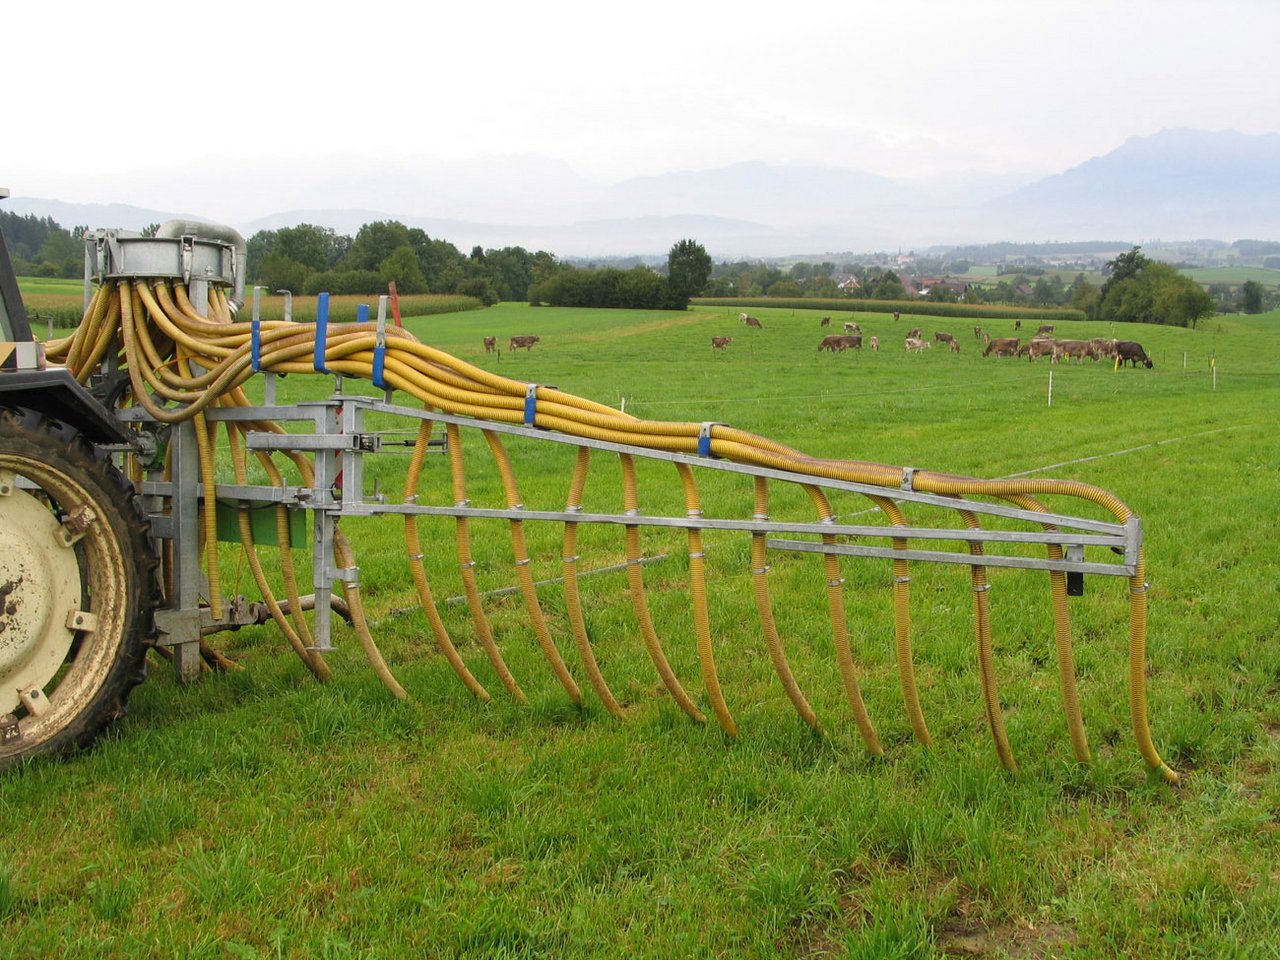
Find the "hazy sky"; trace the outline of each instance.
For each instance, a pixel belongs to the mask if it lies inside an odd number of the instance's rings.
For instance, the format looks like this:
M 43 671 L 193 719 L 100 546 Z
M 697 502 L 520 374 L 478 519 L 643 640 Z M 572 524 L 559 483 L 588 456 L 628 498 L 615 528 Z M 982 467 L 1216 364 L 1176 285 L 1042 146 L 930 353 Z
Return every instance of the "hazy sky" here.
M 184 209 L 184 168 L 219 165 L 248 177 L 262 161 L 286 160 L 302 174 L 369 158 L 458 160 L 480 155 L 536 154 L 565 161 L 580 175 L 603 182 L 673 170 L 710 168 L 741 160 L 844 166 L 898 177 L 971 170 L 1038 175 L 1054 173 L 1166 127 L 1280 131 L 1280 4 L 1270 0 L 1079 2 L 1064 0 L 860 3 L 553 2 L 355 3 L 200 3 L 47 1 L 5 5 L 0 36 L 8 88 L 1 116 L 0 183 L 19 195 Z M 343 206 L 341 197 L 316 196 L 316 205 Z

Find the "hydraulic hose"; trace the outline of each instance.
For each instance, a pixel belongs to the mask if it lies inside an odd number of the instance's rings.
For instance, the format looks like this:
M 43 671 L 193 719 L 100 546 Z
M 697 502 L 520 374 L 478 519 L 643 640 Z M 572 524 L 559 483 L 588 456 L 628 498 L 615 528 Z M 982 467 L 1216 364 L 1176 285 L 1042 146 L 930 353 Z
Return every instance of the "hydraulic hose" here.
M 705 717 L 688 695 L 670 666 L 653 624 L 644 587 L 639 525 L 627 524 L 625 537 L 627 561 L 627 575 L 634 612 L 649 655 L 664 685 L 675 701 L 688 716 L 698 723 L 705 723 Z M 629 515 L 638 515 L 638 494 L 634 460 L 629 454 L 619 454 L 623 478 L 624 512 Z
M 460 571 L 468 606 L 478 638 L 493 668 L 512 697 L 521 704 L 527 703 L 527 699 L 508 668 L 496 644 L 482 605 L 474 571 L 475 562 L 472 558 L 468 520 L 464 515 L 456 518 L 456 544 Z M 446 426 L 454 504 L 461 507 L 469 504 L 466 493 L 465 466 L 460 432 L 455 424 L 449 422 Z
M 424 556 L 416 518 L 410 513 L 404 517 L 406 550 L 420 604 L 440 650 L 455 673 L 468 689 L 482 701 L 489 702 L 491 698 L 488 692 L 473 675 L 462 660 L 442 620 L 425 573 Z M 432 421 L 425 420 L 420 423 L 404 485 L 403 499 L 404 503 L 416 503 L 418 496 L 417 491 L 420 474 L 426 458 L 432 427 Z
M 766 555 L 766 533 L 753 531 L 751 552 L 753 593 L 769 656 L 783 689 L 800 718 L 812 728 L 819 729 L 818 720 L 792 672 L 776 627 L 768 585 L 769 566 Z M 768 485 L 764 477 L 756 477 L 754 481 L 755 516 L 767 519 L 769 506 Z
M 512 518 L 510 525 L 515 569 L 524 603 L 540 647 L 555 676 L 575 704 L 581 704 L 581 692 L 568 670 L 550 634 L 537 594 L 531 570 L 531 563 L 524 534 L 523 521 Z M 523 510 L 514 472 L 504 446 L 498 436 L 491 431 L 485 430 L 483 434 L 489 445 L 500 475 L 509 510 Z
M 704 550 L 701 530 L 690 526 L 687 531 L 690 571 L 690 587 L 696 640 L 702 676 L 708 699 L 723 731 L 730 736 L 736 737 L 738 730 L 724 697 L 715 663 L 710 625 Z M 676 467 L 684 492 L 687 518 L 695 520 L 703 515 L 700 498 L 693 472 L 687 464 L 677 463 Z
M 577 649 L 590 682 L 608 712 L 617 717 L 623 716 L 623 710 L 613 694 L 600 669 L 588 634 L 582 609 L 578 578 L 578 561 L 577 546 L 578 522 L 565 521 L 562 554 L 562 565 L 567 612 Z M 568 514 L 580 513 L 590 464 L 591 451 L 589 447 L 579 446 L 565 509 Z
M 48 344 L 48 355 L 84 382 L 113 350 L 122 351 L 135 402 L 162 424 L 195 420 L 207 502 L 212 504 L 213 446 L 203 414 L 218 397 L 233 396 L 256 371 L 311 372 L 321 365 L 330 372 L 370 378 L 376 361 L 381 363 L 385 384 L 443 412 L 511 424 L 529 424 L 587 440 L 600 440 L 659 451 L 706 455 L 821 481 L 846 481 L 882 488 L 885 495 L 870 497 L 902 535 L 891 538 L 895 548 L 905 550 L 910 534 L 906 519 L 892 497 L 901 488 L 948 497 L 989 498 L 1026 506 L 1047 496 L 1079 499 L 1102 508 L 1123 524 L 1132 514 L 1117 497 L 1087 483 L 1043 479 L 985 480 L 860 461 L 817 458 L 751 433 L 715 424 L 700 441 L 700 424 L 641 419 L 553 388 L 530 386 L 481 369 L 422 343 L 400 328 L 385 329 L 383 347 L 372 324 L 329 323 L 320 352 L 323 365 L 313 355 L 318 324 L 266 320 L 257 325 L 235 320 L 241 290 L 228 299 L 217 284 L 210 286 L 208 317 L 194 309 L 185 286 L 168 280 L 122 279 L 103 282 L 76 333 Z M 1177 779 L 1155 750 L 1148 725 L 1145 670 L 1147 631 L 1145 564 L 1140 549 L 1130 585 L 1129 695 L 1132 725 L 1144 758 L 1170 782 Z M 930 742 L 920 709 L 911 650 L 909 566 L 905 558 L 893 558 L 895 652 L 908 715 L 917 740 Z M 838 659 L 847 696 L 869 750 L 879 753 L 879 742 L 862 706 L 838 585 L 840 567 L 833 551 L 823 556 Z M 672 695 L 691 716 L 702 717 L 672 673 L 649 616 L 640 562 L 639 524 L 626 524 L 629 587 L 648 650 Z M 1075 754 L 1088 756 L 1075 685 L 1063 575 L 1051 573 L 1060 678 Z M 482 647 L 507 688 L 518 700 L 524 698 L 498 653 L 481 604 L 473 570 L 467 518 L 457 517 L 458 553 L 468 604 Z M 970 567 L 985 707 L 1003 764 L 1013 764 L 1000 742 L 985 590 L 985 567 L 976 561 Z M 576 584 L 576 524 L 565 524 L 566 589 L 576 646 L 589 651 Z M 556 667 L 539 615 L 519 519 L 511 525 L 521 590 L 548 660 Z M 709 629 L 700 624 L 705 568 L 691 556 L 691 578 L 704 679 L 711 674 Z M 467 501 L 459 431 L 451 424 L 448 431 L 455 504 Z M 211 510 L 203 517 L 213 604 L 219 605 Z M 636 510 L 635 466 L 623 455 L 624 500 Z M 753 576 L 760 611 L 767 606 L 767 580 Z M 763 569 L 765 543 L 753 539 L 753 569 Z M 701 554 L 701 531 L 690 537 L 690 554 Z M 501 473 L 510 473 L 510 464 L 495 451 Z M 515 481 L 503 475 L 511 506 Z M 611 713 L 622 708 L 600 693 Z M 1050 545 L 1050 559 L 1061 558 L 1060 548 Z M 560 680 L 569 691 L 572 681 L 566 670 Z M 707 684 L 709 701 L 716 707 L 717 696 Z M 822 535 L 823 545 L 834 545 L 834 536 Z M 307 458 L 294 452 L 299 471 Z M 597 693 L 609 689 L 592 677 Z M 780 655 L 781 642 L 765 641 Z M 583 656 L 590 677 L 594 662 Z M 967 527 L 977 521 L 961 513 Z M 970 546 L 975 561 L 984 554 Z M 803 700 L 795 687 L 793 704 Z

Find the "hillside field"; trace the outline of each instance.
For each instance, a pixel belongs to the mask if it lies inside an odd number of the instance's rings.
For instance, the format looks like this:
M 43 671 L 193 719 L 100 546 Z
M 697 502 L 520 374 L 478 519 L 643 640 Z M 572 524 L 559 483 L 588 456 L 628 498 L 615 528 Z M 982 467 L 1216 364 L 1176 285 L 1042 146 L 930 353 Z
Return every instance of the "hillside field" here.
M 1146 769 L 1128 722 L 1126 580 L 1092 576 L 1071 606 L 1083 714 L 1095 760 L 1074 762 L 1058 689 L 1049 585 L 1043 572 L 991 571 L 995 667 L 1018 774 L 1003 771 L 987 734 L 973 639 L 972 593 L 966 569 L 912 565 L 915 669 L 933 746 L 912 740 L 895 663 L 890 562 L 846 558 L 844 593 L 868 711 L 886 745 L 883 759 L 868 756 L 843 700 L 819 559 L 771 553 L 774 609 L 788 656 L 823 725 L 819 736 L 797 719 L 771 668 L 752 595 L 749 540 L 728 534 L 707 537 L 712 629 L 726 699 L 740 726 L 736 740 L 684 717 L 664 691 L 644 650 L 621 571 L 581 580 L 594 652 L 628 716 L 613 719 L 584 682 L 584 707 L 574 708 L 545 665 L 518 594 L 485 601 L 497 640 L 530 700 L 523 708 L 505 696 L 477 642 L 462 594 L 451 519 L 421 520 L 428 575 L 450 633 L 494 702 L 477 702 L 436 652 L 410 576 L 402 523 L 392 517 L 347 524 L 375 637 L 412 701 L 398 703 L 378 684 L 350 630 L 338 625 L 333 682 L 316 684 L 272 625 L 209 638 L 244 668 L 179 687 L 160 657 L 108 738 L 89 753 L 0 776 L 0 957 L 721 957 L 730 958 L 1135 957 L 1275 957 L 1280 915 L 1280 476 L 1274 420 L 1280 399 L 1280 313 L 1212 318 L 1198 330 L 1072 322 L 1057 335 L 1140 340 L 1155 368 L 984 358 L 970 321 L 838 313 L 824 330 L 815 311 L 754 309 L 764 328 L 749 330 L 726 308 L 646 313 L 505 305 L 406 320 L 419 339 L 504 376 L 555 386 L 650 419 L 724 422 L 823 457 L 869 460 L 987 478 L 1024 474 L 1084 481 L 1113 492 L 1142 518 L 1150 584 L 1149 710 L 1156 746 L 1183 779 L 1172 788 Z M 645 574 L 655 625 L 678 676 L 706 711 L 694 640 L 685 534 L 644 531 Z M 513 440 L 510 448 L 527 508 L 563 509 L 573 451 Z M 507 522 L 474 521 L 472 534 L 482 590 L 514 584 Z M 502 489 L 478 434 L 464 440 L 473 506 L 503 506 Z M 673 468 L 642 464 L 641 506 L 682 516 L 686 507 Z M 702 491 L 708 516 L 751 516 L 750 484 L 710 479 Z M 599 569 L 625 560 L 622 531 L 599 527 L 581 534 L 582 567 Z M 536 580 L 560 575 L 561 526 L 527 524 Z M 818 353 L 818 342 L 850 319 L 881 339 L 881 352 Z M 589 507 L 620 508 L 617 462 L 597 454 L 586 491 Z M 582 682 L 559 584 L 538 591 L 553 636 Z M 902 335 L 911 325 L 956 334 L 962 351 L 904 352 Z M 398 503 L 406 458 L 390 451 L 366 478 Z M 225 544 L 220 571 L 226 594 L 256 592 L 238 552 Z M 278 388 L 291 401 L 326 396 L 333 379 L 292 374 Z M 451 504 L 446 458 L 429 456 L 422 492 Z M 868 503 L 835 501 L 841 519 L 863 516 Z M 532 350 L 508 351 L 509 336 L 540 335 Z M 978 323 L 996 337 L 1013 335 L 1011 319 Z M 808 504 L 778 493 L 778 516 Z M 711 336 L 734 337 L 727 351 L 711 351 Z

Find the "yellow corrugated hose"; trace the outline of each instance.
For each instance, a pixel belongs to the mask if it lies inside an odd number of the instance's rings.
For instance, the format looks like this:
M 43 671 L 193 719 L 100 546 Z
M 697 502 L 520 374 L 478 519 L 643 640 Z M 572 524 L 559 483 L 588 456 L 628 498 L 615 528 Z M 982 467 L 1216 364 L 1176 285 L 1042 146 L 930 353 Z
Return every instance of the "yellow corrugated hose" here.
M 191 305 L 185 286 L 168 281 L 135 279 L 102 283 L 76 333 L 45 345 L 50 360 L 64 364 L 82 382 L 111 354 L 121 354 L 137 404 L 162 423 L 195 419 L 207 502 L 213 504 L 214 441 L 200 415 L 221 397 L 232 396 L 251 376 L 251 323 L 233 321 L 224 293 L 214 285 L 206 318 Z M 905 480 L 902 468 L 875 463 L 814 458 L 765 438 L 719 424 L 710 429 L 706 448 L 699 451 L 700 424 L 640 419 L 553 388 L 538 387 L 533 425 L 578 437 L 681 453 L 707 453 L 732 461 L 826 480 L 855 482 L 884 488 L 884 495 L 871 498 L 896 528 L 908 526 L 892 496 Z M 384 383 L 439 411 L 517 425 L 525 422 L 526 384 L 493 374 L 420 342 L 399 327 L 385 331 Z M 1096 504 L 1122 523 L 1132 515 L 1111 493 L 1081 482 L 1037 479 L 991 481 L 916 470 L 909 479 L 915 491 L 954 497 L 984 497 L 1025 504 L 1040 496 L 1070 497 Z M 1129 696 L 1133 729 L 1144 759 L 1171 783 L 1177 779 L 1154 748 L 1147 719 L 1145 562 L 1139 553 L 1138 572 L 1130 580 Z M 316 324 L 264 320 L 260 325 L 260 368 L 281 373 L 312 372 Z M 905 558 L 893 559 L 896 654 L 908 715 L 917 740 L 929 742 L 916 688 L 910 636 L 909 567 Z M 641 570 L 638 525 L 627 525 L 628 581 L 646 645 L 667 689 L 689 715 L 703 718 L 671 670 L 648 615 Z M 323 350 L 328 371 L 371 378 L 377 337 L 373 324 L 331 323 Z M 1051 574 L 1060 676 L 1076 756 L 1089 755 L 1079 717 L 1062 574 Z M 1003 736 L 991 664 L 984 567 L 974 562 L 971 568 L 986 712 L 1004 765 L 1013 767 Z M 524 697 L 499 655 L 482 609 L 473 571 L 467 518 L 457 517 L 457 547 L 469 609 L 482 645 L 504 685 L 518 700 Z M 881 747 L 862 706 L 837 586 L 828 593 L 845 690 L 868 748 L 878 753 Z M 544 630 L 518 519 L 511 523 L 520 588 L 546 656 L 575 701 L 577 689 Z M 579 651 L 589 651 L 576 592 L 576 532 L 566 523 L 565 572 L 571 622 Z M 714 676 L 708 626 L 704 635 L 704 567 L 690 560 L 704 681 Z M 466 501 L 460 434 L 455 425 L 447 425 L 455 503 Z M 218 606 L 211 508 L 204 517 L 212 606 Z M 514 477 L 501 446 L 489 440 L 513 506 Z M 623 456 L 624 500 L 636 510 L 635 467 Z M 621 711 L 587 658 L 582 656 L 592 683 L 612 713 Z M 389 688 L 398 689 L 368 636 L 360 640 Z M 792 677 L 788 692 L 806 722 L 815 722 Z M 709 698 L 726 730 L 733 721 L 708 682 Z M 823 559 L 829 583 L 839 582 L 839 570 L 833 553 Z M 754 577 L 764 623 L 768 586 Z M 578 499 L 587 473 L 582 454 L 575 474 Z M 354 595 L 353 618 L 362 624 L 358 590 L 347 590 Z M 458 670 L 429 613 L 441 649 Z M 764 567 L 753 538 L 753 570 Z M 690 553 L 699 554 L 700 541 L 690 534 Z M 906 548 L 906 536 L 893 538 L 894 547 Z M 977 522 L 961 512 L 967 527 Z M 473 693 L 484 689 L 472 678 Z

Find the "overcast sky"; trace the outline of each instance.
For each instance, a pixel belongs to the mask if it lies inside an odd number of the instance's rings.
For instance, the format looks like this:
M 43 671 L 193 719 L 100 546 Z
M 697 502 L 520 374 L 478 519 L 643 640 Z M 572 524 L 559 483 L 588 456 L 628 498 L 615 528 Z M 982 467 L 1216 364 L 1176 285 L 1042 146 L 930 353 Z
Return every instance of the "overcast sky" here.
M 184 168 L 219 166 L 251 179 L 255 167 L 296 168 L 300 177 L 374 158 L 402 161 L 458 160 L 485 155 L 534 154 L 565 161 L 577 174 L 602 182 L 677 170 L 706 169 L 742 160 L 839 166 L 899 177 L 959 171 L 1044 175 L 1116 149 L 1126 138 L 1175 127 L 1262 133 L 1280 131 L 1280 3 L 1264 0 L 1081 2 L 1062 0 L 860 3 L 553 2 L 283 3 L 48 0 L 6 5 L 0 24 L 7 89 L 0 140 L 0 183 L 17 195 L 186 209 Z M 338 197 L 316 195 L 315 205 L 348 206 Z

